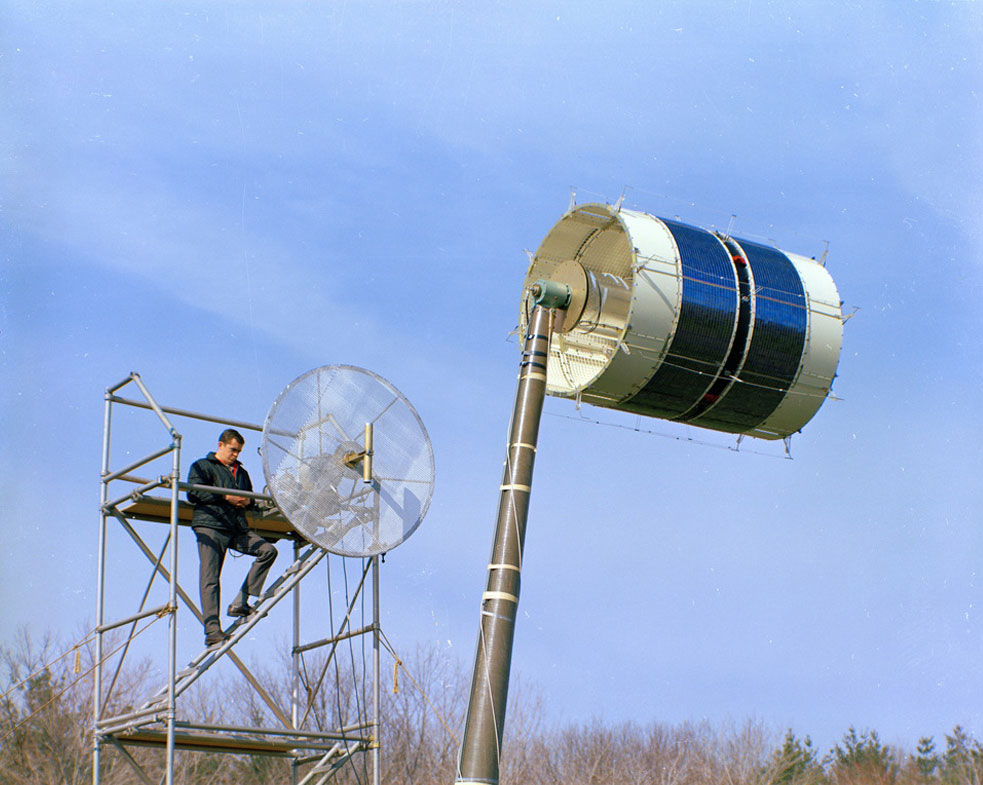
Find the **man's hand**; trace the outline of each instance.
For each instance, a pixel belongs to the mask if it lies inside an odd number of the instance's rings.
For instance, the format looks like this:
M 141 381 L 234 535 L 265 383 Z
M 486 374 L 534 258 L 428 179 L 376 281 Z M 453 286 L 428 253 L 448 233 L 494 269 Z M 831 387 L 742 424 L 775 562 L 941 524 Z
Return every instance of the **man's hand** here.
M 249 505 L 250 501 L 247 497 L 232 495 L 225 495 L 225 500 L 234 506 L 243 508 Z

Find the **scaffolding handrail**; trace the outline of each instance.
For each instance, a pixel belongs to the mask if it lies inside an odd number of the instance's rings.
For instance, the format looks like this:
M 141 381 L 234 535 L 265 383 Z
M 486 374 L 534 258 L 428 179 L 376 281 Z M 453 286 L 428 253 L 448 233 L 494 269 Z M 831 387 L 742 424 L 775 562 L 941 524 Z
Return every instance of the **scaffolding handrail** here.
M 163 456 L 173 452 L 176 448 L 174 442 L 166 447 L 159 450 L 134 462 L 119 470 L 105 474 L 102 478 L 103 484 L 108 484 L 119 477 L 127 474 L 132 470 L 149 463 Z
M 179 490 L 184 491 L 189 491 L 187 490 L 210 492 L 246 497 L 275 503 L 275 499 L 272 495 L 259 492 L 242 490 L 233 488 L 188 483 L 179 481 L 178 486 Z M 170 485 L 169 479 L 165 484 Z
M 169 406 L 159 406 L 163 412 L 183 417 L 259 432 L 263 432 L 263 426 L 249 422 L 229 419 Z M 144 409 L 153 409 L 147 403 L 110 394 L 108 400 L 112 402 Z M 282 435 L 293 435 L 284 433 Z
M 128 493 L 103 505 L 104 510 L 112 509 L 124 502 L 130 500 L 135 500 L 141 497 L 145 496 L 146 491 L 152 490 L 155 488 L 170 485 L 170 480 L 166 479 L 162 476 L 155 481 L 149 481 Z

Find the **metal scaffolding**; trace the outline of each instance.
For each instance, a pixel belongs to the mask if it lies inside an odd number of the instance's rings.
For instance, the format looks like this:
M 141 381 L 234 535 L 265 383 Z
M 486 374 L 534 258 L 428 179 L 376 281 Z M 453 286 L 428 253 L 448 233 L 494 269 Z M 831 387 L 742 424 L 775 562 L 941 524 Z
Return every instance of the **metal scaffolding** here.
M 174 785 L 176 750 L 273 757 L 290 760 L 292 785 L 317 785 L 328 780 L 356 756 L 369 754 L 372 785 L 380 784 L 380 556 L 361 560 L 361 576 L 344 618 L 328 637 L 302 644 L 300 583 L 321 561 L 341 558 L 303 540 L 279 512 L 271 495 L 235 491 L 256 500 L 262 511 L 248 514 L 249 526 L 266 539 L 292 541 L 294 562 L 259 596 L 255 612 L 227 627 L 228 641 L 202 651 L 183 667 L 178 664 L 179 616 L 188 612 L 202 623 L 202 613 L 178 580 L 178 542 L 181 530 L 190 527 L 192 508 L 178 496 L 193 486 L 181 481 L 182 437 L 170 418 L 187 418 L 260 433 L 262 426 L 159 405 L 136 372 L 106 389 L 101 481 L 93 716 L 93 784 L 100 785 L 103 748 L 112 747 L 148 785 L 155 781 L 129 748 L 155 748 L 164 752 L 163 783 Z M 325 671 L 337 654 L 339 643 L 368 634 L 372 639 L 371 716 L 342 719 L 339 700 L 336 729 L 310 729 L 324 678 L 312 688 L 301 683 L 304 652 L 326 649 Z M 222 660 L 231 663 L 277 721 L 274 727 L 209 723 L 191 718 L 178 698 Z M 238 644 L 268 617 L 273 608 L 288 596 L 292 597 L 290 706 L 287 710 L 235 650 Z M 140 621 L 153 617 L 168 618 L 166 680 L 161 689 L 121 710 L 114 709 L 111 697 Z M 151 411 L 166 431 L 169 444 L 117 469 L 110 465 L 114 407 L 125 407 Z M 133 614 L 107 620 L 107 597 L 122 600 L 110 583 L 110 572 L 123 568 L 130 574 L 138 559 L 107 559 L 107 537 L 111 521 L 117 523 L 151 565 L 147 586 Z M 168 528 L 163 547 L 155 554 L 142 534 L 144 523 L 166 524 Z M 107 654 L 106 634 L 123 629 L 126 639 L 109 677 L 111 652 Z M 167 583 L 167 602 L 146 608 L 153 583 L 158 577 Z M 170 457 L 170 471 L 152 479 L 134 473 Z M 120 397 L 118 393 L 129 384 L 137 388 L 143 400 Z M 371 592 L 371 620 L 366 624 L 364 607 Z M 364 693 L 368 677 L 363 672 L 361 687 Z M 204 490 L 228 490 L 199 486 Z

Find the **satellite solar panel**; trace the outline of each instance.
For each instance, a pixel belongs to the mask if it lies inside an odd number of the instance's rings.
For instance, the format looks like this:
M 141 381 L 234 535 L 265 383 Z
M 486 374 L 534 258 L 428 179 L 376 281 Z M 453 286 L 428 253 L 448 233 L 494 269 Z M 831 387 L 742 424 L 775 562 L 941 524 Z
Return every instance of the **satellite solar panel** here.
M 664 361 L 645 385 L 630 401 L 633 407 L 644 407 L 654 416 L 670 418 L 678 417 L 699 401 L 717 376 L 727 357 L 735 329 L 738 306 L 738 291 L 736 274 L 728 253 L 720 241 L 707 231 L 676 222 L 662 219 L 672 234 L 679 251 L 682 270 L 682 302 L 677 326 Z
M 773 412 L 790 388 L 798 371 L 806 338 L 807 318 L 805 295 L 801 279 L 788 257 L 778 250 L 744 240 L 735 240 L 747 256 L 753 279 L 755 294 L 755 311 L 750 344 L 737 380 L 713 407 L 691 422 L 702 426 L 727 430 L 742 431 L 757 426 Z

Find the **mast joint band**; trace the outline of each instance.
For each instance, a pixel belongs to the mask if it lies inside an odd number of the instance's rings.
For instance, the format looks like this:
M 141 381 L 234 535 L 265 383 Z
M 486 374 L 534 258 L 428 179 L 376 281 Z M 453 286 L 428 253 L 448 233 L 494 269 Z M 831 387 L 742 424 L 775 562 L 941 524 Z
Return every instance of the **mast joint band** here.
M 485 591 L 482 595 L 482 601 L 489 600 L 502 600 L 511 602 L 517 605 L 519 600 L 518 596 L 506 592 L 498 591 Z

